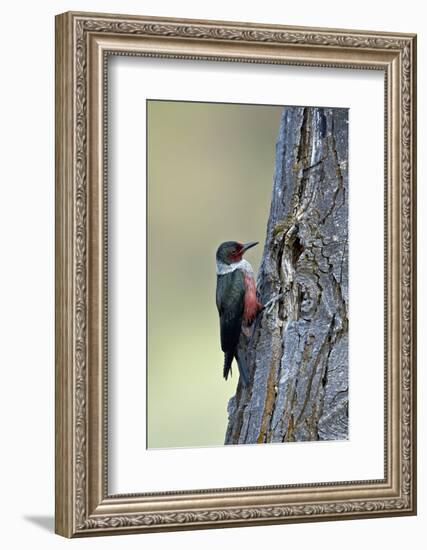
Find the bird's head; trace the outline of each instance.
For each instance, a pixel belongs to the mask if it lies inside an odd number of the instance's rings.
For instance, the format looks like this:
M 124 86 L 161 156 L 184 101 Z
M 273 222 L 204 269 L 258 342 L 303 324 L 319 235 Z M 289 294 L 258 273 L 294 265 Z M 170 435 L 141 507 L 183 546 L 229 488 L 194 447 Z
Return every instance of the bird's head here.
M 239 242 L 233 241 L 226 241 L 221 244 L 217 250 L 216 255 L 216 259 L 221 262 L 225 264 L 229 265 L 233 263 L 238 262 L 242 259 L 243 254 L 250 248 L 258 244 L 258 242 L 250 242 L 243 244 Z

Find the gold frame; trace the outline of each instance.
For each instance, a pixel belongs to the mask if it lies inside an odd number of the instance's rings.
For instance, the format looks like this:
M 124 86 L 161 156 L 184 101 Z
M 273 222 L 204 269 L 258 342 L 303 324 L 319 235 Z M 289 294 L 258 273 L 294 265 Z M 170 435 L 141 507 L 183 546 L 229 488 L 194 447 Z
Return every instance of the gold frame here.
M 156 531 L 254 525 L 306 521 L 416 514 L 416 371 L 416 301 L 415 132 L 416 96 L 416 35 L 409 34 L 340 30 L 84 13 L 67 13 L 56 16 L 56 510 L 56 532 L 66 537 Z M 106 88 L 106 56 L 113 54 L 327 67 L 365 68 L 385 71 L 386 267 L 385 479 L 287 486 L 124 495 L 107 495 L 106 416 L 106 340 L 104 265 L 106 259 L 104 206 L 106 137 L 104 131 Z

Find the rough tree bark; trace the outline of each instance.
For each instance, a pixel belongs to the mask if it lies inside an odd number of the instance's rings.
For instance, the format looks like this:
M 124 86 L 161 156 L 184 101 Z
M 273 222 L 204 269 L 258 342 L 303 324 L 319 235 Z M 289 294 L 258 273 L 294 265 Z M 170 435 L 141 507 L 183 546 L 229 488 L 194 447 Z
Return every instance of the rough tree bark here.
M 239 382 L 236 394 L 228 403 L 229 420 L 225 444 L 347 439 L 348 435 L 348 125 L 348 109 L 308 108 L 286 107 L 283 112 L 276 150 L 276 164 L 271 207 L 262 261 L 257 281 L 261 302 L 265 304 L 275 296 L 282 296 L 262 312 L 250 341 L 243 334 L 240 345 L 246 349 L 250 378 L 249 386 L 245 388 Z

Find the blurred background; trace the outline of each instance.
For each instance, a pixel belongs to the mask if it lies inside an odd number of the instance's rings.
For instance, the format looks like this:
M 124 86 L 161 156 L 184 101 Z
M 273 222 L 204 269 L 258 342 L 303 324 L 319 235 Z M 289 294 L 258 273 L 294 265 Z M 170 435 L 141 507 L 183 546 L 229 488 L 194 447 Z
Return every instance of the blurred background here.
M 272 106 L 160 101 L 149 100 L 147 104 L 148 182 L 148 361 L 147 429 L 149 448 L 223 445 L 227 421 L 227 402 L 234 395 L 238 379 L 238 369 L 233 365 L 233 377 L 226 382 L 222 377 L 223 357 L 220 346 L 218 314 L 215 303 L 215 254 L 219 243 L 228 240 L 248 241 L 257 240 L 261 243 L 249 252 L 247 258 L 257 272 L 261 260 L 269 212 L 274 171 L 275 146 L 282 107 Z

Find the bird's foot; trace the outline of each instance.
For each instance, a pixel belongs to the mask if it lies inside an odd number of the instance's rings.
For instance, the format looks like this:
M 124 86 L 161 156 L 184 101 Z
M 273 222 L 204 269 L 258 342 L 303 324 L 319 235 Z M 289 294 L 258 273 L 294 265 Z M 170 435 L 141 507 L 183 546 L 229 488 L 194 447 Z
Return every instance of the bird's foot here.
M 248 344 L 247 349 L 248 350 L 252 349 L 255 334 L 259 323 L 264 313 L 270 314 L 275 303 L 286 295 L 284 292 L 273 297 L 260 308 L 256 316 L 254 324 L 252 326 L 252 330 L 250 335 Z
M 284 292 L 277 295 L 272 298 L 267 302 L 263 306 L 262 311 L 264 311 L 268 314 L 270 314 L 275 303 L 285 296 L 285 294 Z

